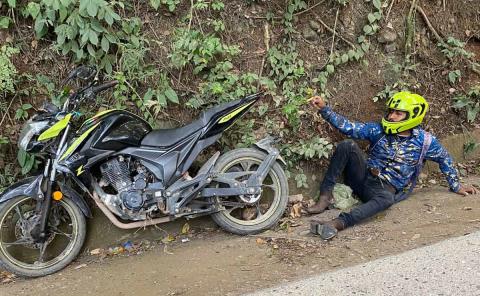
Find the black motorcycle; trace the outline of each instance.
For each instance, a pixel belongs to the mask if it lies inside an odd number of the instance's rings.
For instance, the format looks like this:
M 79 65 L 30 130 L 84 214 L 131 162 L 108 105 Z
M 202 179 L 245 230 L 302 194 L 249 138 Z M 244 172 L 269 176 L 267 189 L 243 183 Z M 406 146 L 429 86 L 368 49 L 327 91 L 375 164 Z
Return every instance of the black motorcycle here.
M 221 155 L 217 152 L 190 177 L 189 170 L 201 151 L 215 143 L 228 128 L 262 97 L 261 93 L 250 95 L 238 100 L 219 105 L 202 113 L 199 119 L 181 128 L 153 130 L 148 123 L 132 113 L 121 110 L 106 110 L 85 121 L 76 132 L 72 132 L 77 105 L 92 102 L 98 93 L 115 86 L 116 80 L 99 85 L 95 68 L 82 66 L 71 72 L 66 81 L 79 80 L 83 86 L 69 94 L 61 110 L 49 103 L 25 124 L 18 142 L 20 148 L 28 152 L 36 152 L 46 156 L 42 174 L 27 178 L 12 185 L 0 195 L 0 267 L 19 275 L 30 277 L 43 276 L 61 270 L 78 255 L 86 237 L 86 217 L 92 217 L 90 208 L 84 197 L 89 196 L 115 226 L 125 229 L 132 229 L 171 221 L 181 217 L 192 218 L 209 214 L 217 224 L 227 231 L 241 235 L 258 233 L 275 225 L 284 213 L 288 199 L 288 186 L 287 179 L 280 163 L 284 163 L 271 138 L 267 137 L 248 149 L 236 149 Z

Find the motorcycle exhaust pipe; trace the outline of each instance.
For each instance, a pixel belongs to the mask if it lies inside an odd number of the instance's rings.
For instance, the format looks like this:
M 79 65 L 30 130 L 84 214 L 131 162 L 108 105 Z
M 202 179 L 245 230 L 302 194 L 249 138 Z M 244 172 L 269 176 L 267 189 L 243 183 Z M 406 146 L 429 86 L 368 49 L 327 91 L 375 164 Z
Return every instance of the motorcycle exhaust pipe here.
M 163 217 L 149 220 L 132 222 L 130 223 L 124 223 L 118 220 L 116 216 L 104 205 L 95 189 L 92 196 L 95 202 L 100 209 L 111 222 L 117 227 L 123 229 L 132 229 L 145 227 L 162 223 L 170 222 L 172 220 L 168 217 Z

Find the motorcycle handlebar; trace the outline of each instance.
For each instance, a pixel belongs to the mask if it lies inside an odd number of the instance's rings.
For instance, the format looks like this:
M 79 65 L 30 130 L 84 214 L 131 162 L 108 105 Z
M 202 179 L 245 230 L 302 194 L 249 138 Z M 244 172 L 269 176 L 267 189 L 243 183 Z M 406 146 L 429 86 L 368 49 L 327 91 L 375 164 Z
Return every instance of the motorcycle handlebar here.
M 95 95 L 96 94 L 112 87 L 116 86 L 119 82 L 115 80 L 114 81 L 110 81 L 94 87 L 92 87 L 92 91 Z

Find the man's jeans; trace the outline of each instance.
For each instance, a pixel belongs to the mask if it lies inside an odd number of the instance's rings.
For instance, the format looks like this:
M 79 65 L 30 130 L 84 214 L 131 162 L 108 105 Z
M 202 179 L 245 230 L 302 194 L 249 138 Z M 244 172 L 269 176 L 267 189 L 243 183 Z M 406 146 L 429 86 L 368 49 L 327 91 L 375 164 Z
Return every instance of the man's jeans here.
M 344 175 L 344 183 L 353 189 L 354 194 L 358 196 L 364 203 L 354 208 L 348 213 L 342 213 L 338 216 L 343 222 L 346 227 L 352 226 L 363 220 L 372 216 L 390 207 L 394 202 L 395 190 L 393 186 L 377 177 L 372 175 L 366 166 L 366 158 L 364 153 L 353 140 L 345 140 L 338 144 L 320 188 L 320 193 L 331 192 L 339 176 Z

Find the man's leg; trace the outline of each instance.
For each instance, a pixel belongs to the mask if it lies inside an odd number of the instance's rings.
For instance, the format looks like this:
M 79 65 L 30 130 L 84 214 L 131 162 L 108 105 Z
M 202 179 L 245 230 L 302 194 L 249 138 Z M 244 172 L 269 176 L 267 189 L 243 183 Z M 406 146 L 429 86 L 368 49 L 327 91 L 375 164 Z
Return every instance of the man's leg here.
M 345 183 L 351 187 L 355 194 L 360 195 L 362 194 L 363 182 L 365 178 L 366 168 L 366 163 L 365 154 L 353 140 L 344 140 L 338 144 L 332 157 L 327 171 L 320 187 L 320 197 L 318 202 L 314 205 L 308 208 L 307 211 L 312 214 L 317 214 L 323 212 L 333 201 L 333 196 L 332 192 L 339 176 L 343 174 L 345 175 Z
M 311 227 L 311 231 L 320 235 L 324 239 L 332 239 L 337 233 L 339 231 L 356 224 L 363 220 L 373 216 L 380 212 L 385 210 L 395 203 L 394 198 L 395 194 L 394 189 L 391 185 L 384 181 L 380 181 L 380 179 L 369 174 L 365 180 L 365 186 L 363 196 L 366 202 L 356 207 L 349 212 L 351 213 L 341 213 L 337 219 L 324 223 L 312 223 Z
M 390 184 L 385 181 L 382 181 L 377 177 L 369 175 L 366 179 L 363 197 L 368 201 L 354 208 L 348 213 L 341 213 L 338 218 L 343 222 L 344 228 L 349 227 L 354 225 L 387 209 L 395 203 L 395 190 Z

